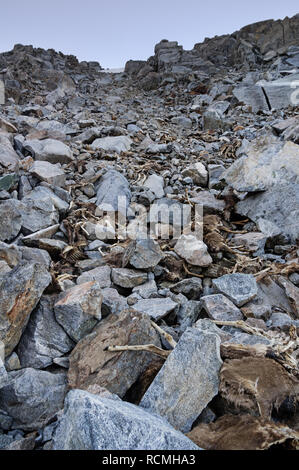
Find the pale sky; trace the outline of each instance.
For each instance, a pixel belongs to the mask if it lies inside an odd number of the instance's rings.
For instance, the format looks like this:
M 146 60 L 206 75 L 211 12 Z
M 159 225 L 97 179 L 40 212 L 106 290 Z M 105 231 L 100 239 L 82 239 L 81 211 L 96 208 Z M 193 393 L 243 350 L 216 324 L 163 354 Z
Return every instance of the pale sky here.
M 267 19 L 282 19 L 287 16 L 291 17 L 299 12 L 298 0 L 253 0 L 246 2 L 238 0 L 87 0 L 0 0 L 0 52 L 11 50 L 16 43 L 31 44 L 36 47 L 51 48 L 66 54 L 75 54 L 79 60 L 96 60 L 105 68 L 123 67 L 128 59 L 146 59 L 153 54 L 154 45 L 162 39 L 175 40 L 186 49 L 192 49 L 195 43 L 203 41 L 205 37 L 210 37 L 233 32 L 248 24 Z

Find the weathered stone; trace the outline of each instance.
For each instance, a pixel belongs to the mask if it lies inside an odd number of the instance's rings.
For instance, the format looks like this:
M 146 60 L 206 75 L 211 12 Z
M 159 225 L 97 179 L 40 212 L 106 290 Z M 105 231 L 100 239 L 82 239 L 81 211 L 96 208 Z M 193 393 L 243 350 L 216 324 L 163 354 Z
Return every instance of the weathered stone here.
M 67 290 L 62 296 L 59 301 L 55 303 L 54 308 L 56 320 L 73 340 L 77 342 L 92 331 L 102 317 L 101 312 L 102 297 L 100 285 L 95 281 L 89 281 L 91 282 L 84 283 Z
M 163 177 L 156 174 L 151 174 L 146 180 L 143 185 L 150 190 L 155 194 L 156 198 L 162 198 L 164 195 L 164 181 Z
M 127 136 L 117 136 L 115 137 L 105 137 L 96 139 L 92 144 L 92 148 L 96 150 L 101 149 L 110 152 L 115 152 L 119 154 L 119 153 L 129 151 L 132 143 L 132 140 Z
M 111 276 L 113 283 L 119 286 L 126 288 L 132 288 L 142 284 L 147 281 L 147 273 L 144 273 L 130 269 L 122 268 L 113 268 L 111 274 Z
M 157 292 L 157 285 L 155 281 L 156 280 L 150 280 L 140 285 L 133 288 L 133 293 L 139 294 L 141 298 L 147 299 L 153 296 L 153 294 L 156 294 Z
M 53 310 L 54 298 L 45 295 L 40 301 L 39 305 L 32 313 L 28 324 L 22 336 L 17 349 L 20 359 L 22 367 L 32 367 L 36 369 L 41 369 L 47 367 L 53 363 L 53 359 L 62 356 L 70 351 L 74 347 L 74 343 L 69 337 L 61 326 L 56 321 Z
M 215 294 L 213 295 L 209 295 L 201 297 L 201 301 L 203 306 L 209 317 L 213 320 L 227 321 L 231 321 L 242 320 L 243 316 L 240 310 L 228 299 L 224 295 L 220 294 Z
M 0 133 L 0 165 L 8 169 L 15 170 L 18 168 L 19 163 L 20 159 L 18 155 L 14 150 L 8 138 Z
M 4 202 L 0 203 L 0 218 L 1 222 L 0 227 L 0 241 L 10 241 L 16 237 L 20 231 L 22 224 L 22 216 L 17 206 L 13 200 L 9 200 Z
M 245 216 L 256 222 L 260 230 L 268 236 L 275 236 L 282 234 L 288 237 L 291 242 L 296 242 L 299 236 L 299 225 L 297 222 L 299 215 L 299 184 L 288 183 L 290 184 L 277 184 L 266 191 L 252 195 L 237 203 L 235 209 L 238 214 Z
M 249 233 L 233 235 L 234 236 L 231 241 L 232 244 L 239 246 L 244 246 L 248 251 L 261 253 L 264 251 L 264 247 L 267 239 L 267 237 L 264 233 L 260 232 L 247 232 Z
M 51 373 L 30 368 L 18 370 L 8 373 L 10 383 L 0 391 L 0 407 L 5 411 L 14 419 L 12 427 L 27 430 L 35 429 L 41 427 L 63 407 L 63 402 L 67 387 L 66 376 L 64 373 Z
M 58 186 L 65 186 L 66 176 L 63 170 L 57 165 L 55 165 L 46 161 L 35 161 L 29 171 L 40 180 Z
M 180 294 L 180 293 L 184 295 L 189 299 L 197 300 L 200 296 L 202 291 L 202 281 L 200 278 L 194 277 L 190 277 L 192 278 L 184 279 L 182 280 L 170 287 L 170 290 L 176 294 Z
M 151 325 L 150 319 L 147 315 L 139 313 L 135 311 L 126 310 L 119 315 L 110 315 L 106 318 L 102 320 L 98 327 L 90 334 L 81 340 L 75 347 L 70 356 L 70 366 L 68 376 L 69 384 L 71 388 L 78 388 L 86 390 L 91 385 L 99 385 L 106 388 L 111 392 L 123 397 L 127 391 L 135 382 L 141 373 L 146 370 L 152 358 L 151 354 L 146 352 L 137 352 L 127 351 L 119 353 L 106 351 L 106 347 L 114 345 L 127 345 L 154 344 L 160 347 L 160 341 L 157 332 Z
M 82 274 L 77 278 L 77 284 L 79 285 L 88 282 L 92 281 L 96 281 L 102 289 L 103 288 L 110 287 L 111 285 L 111 268 L 108 266 L 100 266 L 85 272 Z
M 282 142 L 273 136 L 266 135 L 251 142 L 249 147 L 246 152 L 247 156 L 241 158 L 235 161 L 231 167 L 225 171 L 224 176 L 228 184 L 238 191 L 251 192 L 265 190 L 277 184 L 295 183 L 299 184 L 299 172 L 297 163 L 299 158 L 299 146 L 291 142 Z
M 6 358 L 5 363 L 6 370 L 9 372 L 15 370 L 19 370 L 21 367 L 20 361 L 18 356 L 16 352 L 13 352 L 10 356 Z
M 0 339 L 5 343 L 5 353 L 7 357 L 10 354 L 18 343 L 25 328 L 28 322 L 30 314 L 35 307 L 42 294 L 45 289 L 51 282 L 51 277 L 44 265 L 31 263 L 22 262 L 18 266 L 8 273 L 0 278 L 0 322 L 1 326 Z
M 9 383 L 9 379 L 7 371 L 3 362 L 2 358 L 0 356 L 0 390 L 6 386 Z
M 65 403 L 64 413 L 54 434 L 53 450 L 174 450 L 195 450 L 199 448 L 181 433 L 172 428 L 166 421 L 157 416 L 151 414 L 132 404 L 99 396 L 79 390 L 73 390 L 68 393 Z M 120 429 L 126 429 L 128 432 L 119 432 Z
M 74 158 L 71 151 L 69 147 L 63 143 L 57 140 L 51 139 L 47 139 L 43 140 L 29 140 L 25 141 L 23 147 L 35 160 L 46 161 L 53 164 L 58 163 L 67 163 L 71 162 Z
M 23 438 L 15 440 L 9 444 L 5 447 L 5 450 L 13 451 L 22 450 L 20 451 L 29 450 L 33 450 L 35 447 L 36 442 L 35 441 L 36 437 L 36 433 L 30 433 L 32 434 Z
M 182 171 L 182 175 L 185 177 L 191 177 L 195 185 L 203 186 L 207 186 L 208 180 L 208 173 L 205 166 L 201 163 L 197 162 L 190 166 L 189 166 Z
M 222 363 L 220 356 L 220 337 L 212 333 L 200 331 L 193 328 L 188 328 L 181 337 L 177 345 L 168 357 L 164 365 L 152 383 L 141 401 L 140 405 L 152 413 L 157 414 L 167 419 L 170 424 L 183 432 L 189 431 L 197 418 L 203 410 L 218 392 L 219 380 L 219 374 Z
M 131 254 L 129 257 L 130 264 L 137 269 L 143 269 L 154 268 L 160 262 L 163 257 L 163 253 L 160 248 L 158 243 L 154 240 L 150 238 L 136 240 L 133 244 L 129 249 Z
M 210 214 L 216 214 L 221 213 L 224 211 L 225 207 L 225 203 L 223 200 L 217 199 L 216 198 L 211 192 L 207 191 L 202 191 L 195 196 L 191 198 L 190 197 L 190 201 L 202 206 L 203 208 L 203 215 Z
M 250 274 L 237 273 L 235 274 L 228 274 L 212 280 L 213 284 L 217 291 L 229 298 L 233 303 L 239 307 L 242 306 L 254 298 L 257 294 L 257 285 L 254 276 Z
M 103 289 L 102 290 L 103 299 L 102 306 L 102 316 L 104 317 L 109 315 L 110 314 L 117 314 L 121 313 L 121 311 L 128 308 L 128 306 L 126 298 L 120 295 L 116 289 L 112 288 L 105 288 Z
M 291 282 L 286 279 L 282 276 L 278 276 L 277 280 L 279 285 L 284 288 L 287 297 L 292 307 L 293 313 L 297 316 L 295 317 L 299 318 L 299 288 L 297 287 Z
M 101 178 L 98 185 L 97 190 L 97 212 L 103 211 L 112 212 L 116 212 L 125 213 L 127 209 L 130 202 L 131 197 L 131 193 L 127 179 L 120 173 L 114 170 L 109 170 Z
M 140 300 L 136 303 L 135 303 L 133 308 L 138 311 L 147 315 L 156 321 L 157 321 L 164 317 L 174 310 L 178 306 L 177 303 L 168 298 L 153 298 L 151 299 L 144 299 Z
M 208 266 L 212 263 L 212 259 L 207 250 L 205 243 L 198 239 L 192 234 L 188 235 L 182 234 L 178 240 L 174 248 L 175 252 L 189 263 L 196 266 L 204 267 Z
M 289 76 L 285 77 L 269 82 L 263 80 L 257 83 L 262 86 L 266 94 L 271 108 L 280 109 L 285 108 L 289 106 L 296 106 L 297 101 L 296 98 L 298 91 L 299 74 L 292 74 Z
M 209 183 L 208 185 L 210 189 L 215 189 L 220 190 L 218 189 L 223 189 L 224 185 L 223 181 L 225 168 L 222 164 L 209 164 L 208 167 L 209 179 Z
M 16 174 L 12 173 L 13 174 L 10 174 L 0 177 L 0 191 L 4 191 L 2 190 L 8 191 L 17 186 L 17 185 L 19 178 Z

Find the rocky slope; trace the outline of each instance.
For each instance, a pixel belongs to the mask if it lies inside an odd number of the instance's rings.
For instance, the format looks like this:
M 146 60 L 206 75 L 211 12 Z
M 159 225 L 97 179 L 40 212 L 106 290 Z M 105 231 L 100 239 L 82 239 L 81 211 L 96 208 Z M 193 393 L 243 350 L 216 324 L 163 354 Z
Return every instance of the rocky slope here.
M 267 449 L 274 445 L 289 449 L 298 446 L 298 369 L 299 291 L 298 256 L 299 222 L 299 15 L 288 20 L 260 22 L 233 34 L 207 40 L 186 52 L 174 42 L 161 41 L 148 61 L 128 61 L 124 73 L 104 73 L 98 63 L 78 62 L 75 57 L 18 44 L 11 52 L 0 54 L 0 76 L 5 86 L 5 103 L 0 112 L 0 449 Z

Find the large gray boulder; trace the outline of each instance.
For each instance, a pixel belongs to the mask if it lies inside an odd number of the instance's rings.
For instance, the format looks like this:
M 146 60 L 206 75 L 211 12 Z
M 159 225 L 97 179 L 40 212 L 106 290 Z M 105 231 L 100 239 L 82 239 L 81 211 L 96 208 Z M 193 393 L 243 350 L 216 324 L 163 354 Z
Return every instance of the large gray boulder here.
M 242 201 L 238 202 L 235 209 L 238 214 L 247 217 L 256 222 L 260 230 L 266 235 L 270 237 L 282 234 L 289 238 L 291 242 L 295 243 L 299 236 L 299 184 L 290 183 L 286 184 L 281 183 L 276 185 L 264 192 L 255 194 L 247 197 Z
M 68 379 L 70 388 L 78 388 L 87 390 L 89 386 L 95 385 L 107 388 L 109 391 L 123 397 L 129 389 L 137 380 L 140 375 L 145 372 L 152 360 L 152 354 L 142 351 L 138 352 L 132 351 L 115 352 L 107 351 L 107 346 L 120 345 L 131 345 L 154 344 L 160 347 L 161 345 L 159 337 L 156 331 L 151 324 L 150 317 L 133 310 L 125 310 L 118 315 L 110 315 L 106 318 L 102 320 L 92 333 L 88 335 L 79 342 L 73 350 L 70 356 L 70 366 L 68 374 Z
M 235 161 L 225 172 L 223 176 L 229 185 L 238 191 L 250 192 L 263 191 L 268 189 L 278 184 L 285 184 L 290 183 L 295 184 L 299 184 L 299 145 L 289 141 L 284 142 L 271 135 L 267 135 L 258 138 L 251 142 L 246 150 L 246 155 Z
M 33 430 L 44 425 L 51 418 L 63 407 L 63 403 L 67 388 L 66 381 L 66 375 L 63 373 L 52 373 L 45 371 L 37 370 L 30 368 L 26 368 L 16 371 L 9 372 L 8 375 L 10 381 L 8 385 L 0 390 L 0 408 L 7 412 L 14 420 L 12 427 L 19 428 L 26 430 Z
M 220 356 L 220 338 L 216 334 L 192 328 L 187 328 L 181 337 L 175 349 L 171 352 L 162 368 L 159 372 L 141 400 L 140 405 L 152 413 L 157 414 L 167 419 L 170 424 L 183 432 L 188 432 L 201 412 L 218 392 L 219 382 L 219 374 L 222 363 Z
M 187 450 L 200 450 L 197 446 L 185 436 L 171 427 L 166 421 L 159 417 L 151 414 L 141 408 L 129 403 L 103 397 L 79 390 L 73 390 L 68 393 L 65 402 L 64 413 L 55 431 L 53 439 L 53 450 L 60 450 Z
M 5 355 L 7 356 L 11 353 L 18 343 L 27 324 L 31 313 L 35 307 L 45 289 L 50 283 L 52 279 L 44 264 L 35 263 L 21 262 L 18 266 L 0 278 L 0 339 L 5 343 Z

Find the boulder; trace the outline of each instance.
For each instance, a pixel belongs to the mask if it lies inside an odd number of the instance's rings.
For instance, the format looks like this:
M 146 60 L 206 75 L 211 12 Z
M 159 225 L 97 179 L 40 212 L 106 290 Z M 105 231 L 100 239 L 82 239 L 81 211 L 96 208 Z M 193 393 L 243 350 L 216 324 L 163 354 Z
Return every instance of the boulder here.
M 13 428 L 20 428 L 26 430 L 33 430 L 44 425 L 62 408 L 67 388 L 66 375 L 63 373 L 52 373 L 45 371 L 37 370 L 30 368 L 26 368 L 18 371 L 13 371 L 8 373 L 10 381 L 8 385 L 0 390 L 0 408 L 7 412 L 13 419 Z
M 111 352 L 106 350 L 108 346 L 119 345 L 128 345 L 153 344 L 160 347 L 160 341 L 157 333 L 151 324 L 150 317 L 144 314 L 139 313 L 134 310 L 124 310 L 120 315 L 110 315 L 106 318 L 102 320 L 98 327 L 90 334 L 81 340 L 75 347 L 70 356 L 70 366 L 68 376 L 69 386 L 72 388 L 78 388 L 86 390 L 90 385 L 99 385 L 106 388 L 111 392 L 123 397 L 130 387 L 135 383 L 137 379 L 147 368 L 153 356 L 147 352 L 123 351 L 125 352 Z
M 132 404 L 99 396 L 80 390 L 71 390 L 66 397 L 64 412 L 55 431 L 53 441 L 53 450 L 60 450 L 156 450 L 195 450 L 200 449 L 181 433 L 172 428 L 166 421 L 145 411 L 141 408 Z M 126 429 L 126 432 L 120 432 L 120 429 Z
M 51 276 L 44 265 L 36 263 L 22 262 L 9 272 L 0 278 L 0 339 L 5 343 L 5 355 L 7 356 L 11 353 L 18 343 L 27 324 L 31 313 L 37 304 L 44 290 L 51 283 Z
M 171 352 L 162 368 L 159 372 L 141 400 L 140 405 L 148 411 L 163 417 L 175 428 L 184 432 L 190 431 L 193 423 L 212 399 L 218 393 L 219 379 L 219 374 L 222 363 L 220 356 L 220 337 L 213 333 L 201 331 L 194 328 L 187 328 L 181 337 L 175 349 Z

